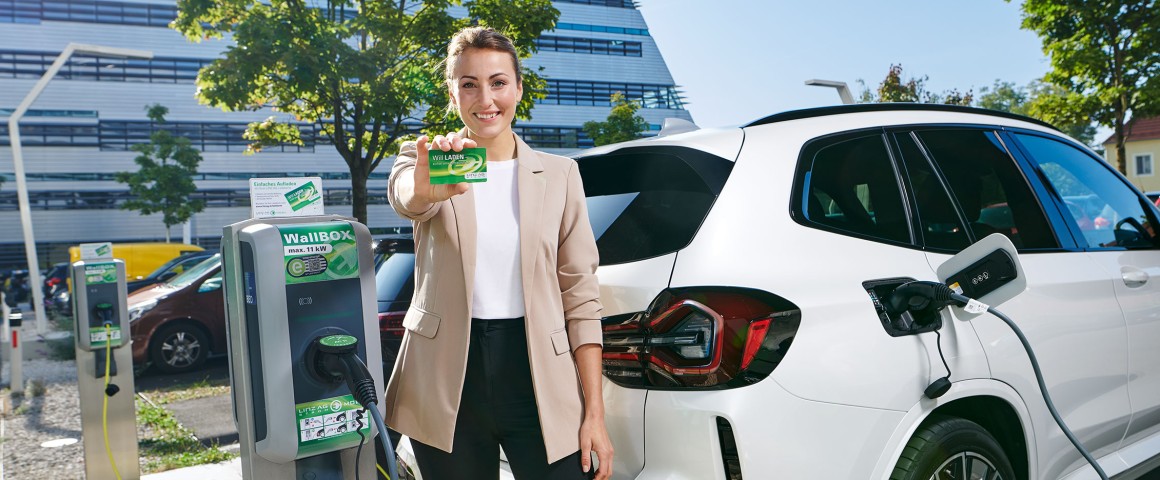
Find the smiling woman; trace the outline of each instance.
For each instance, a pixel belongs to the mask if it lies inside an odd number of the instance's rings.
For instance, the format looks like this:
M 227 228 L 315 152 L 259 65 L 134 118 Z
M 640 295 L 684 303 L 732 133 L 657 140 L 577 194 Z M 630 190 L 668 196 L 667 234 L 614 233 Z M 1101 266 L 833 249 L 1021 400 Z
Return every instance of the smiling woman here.
M 413 221 L 415 244 L 415 297 L 402 322 L 405 333 L 386 398 L 388 424 L 411 438 L 419 467 L 425 478 L 474 478 L 481 472 L 498 472 L 501 444 L 517 479 L 588 479 L 594 452 L 599 460 L 598 479 L 607 479 L 612 472 L 612 447 L 604 422 L 600 359 L 601 345 L 599 288 L 594 272 L 599 259 L 577 165 L 570 159 L 534 151 L 511 130 L 524 90 L 516 47 L 506 37 L 490 29 L 475 27 L 461 30 L 449 44 L 445 75 L 451 105 L 465 125 L 463 130 L 403 145 L 389 179 L 388 198 L 398 214 Z M 443 182 L 449 166 L 446 151 L 464 162 L 483 151 L 477 162 L 486 168 L 486 179 L 466 178 Z

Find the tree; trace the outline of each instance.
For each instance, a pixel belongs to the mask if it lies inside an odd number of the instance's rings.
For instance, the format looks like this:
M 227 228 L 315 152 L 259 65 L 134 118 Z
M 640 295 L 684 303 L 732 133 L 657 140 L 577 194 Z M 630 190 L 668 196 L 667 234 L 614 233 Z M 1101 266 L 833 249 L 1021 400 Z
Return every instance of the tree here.
M 639 102 L 628 100 L 622 92 L 615 92 L 611 97 L 612 109 L 606 121 L 588 121 L 583 124 L 582 128 L 589 137 L 593 139 L 596 146 L 632 140 L 640 137 L 648 127 L 647 121 L 636 113 L 640 106 Z
M 1017 86 L 1012 82 L 1004 82 L 997 79 L 991 87 L 981 87 L 977 107 L 1013 113 L 1043 120 L 1053 124 L 1063 132 L 1087 145 L 1093 144 L 1096 129 L 1089 118 L 1075 115 L 1065 116 L 1055 113 L 1050 109 L 1068 93 L 1061 87 L 1041 80 L 1034 80 L 1024 87 Z
M 149 143 L 133 145 L 131 149 L 139 154 L 134 160 L 139 167 L 137 172 L 116 172 L 116 182 L 128 184 L 130 194 L 133 198 L 123 203 L 120 208 L 126 210 L 138 210 L 142 216 L 161 212 L 166 230 L 166 242 L 170 241 L 170 226 L 186 222 L 196 213 L 201 212 L 205 206 L 203 200 L 189 200 L 190 195 L 197 190 L 193 180 L 202 157 L 187 138 L 174 135 L 164 127 L 167 108 L 157 104 L 146 106 L 147 116 L 159 127 L 151 135 Z
M 925 83 L 929 77 L 913 78 L 903 81 L 902 76 L 903 68 L 901 64 L 896 65 L 892 64 L 885 78 L 878 86 L 877 91 L 871 91 L 860 78 L 857 82 L 863 87 L 859 97 L 860 103 L 883 103 L 902 102 L 925 103 L 938 103 L 956 105 L 970 105 L 973 100 L 973 93 L 969 90 L 964 93 L 954 89 L 938 94 L 926 90 Z
M 227 111 L 270 109 L 292 116 L 295 121 L 317 125 L 347 164 L 351 175 L 353 217 L 367 223 L 367 179 L 384 158 L 397 152 L 401 140 L 418 132 L 444 133 L 462 126 L 447 108 L 448 96 L 441 67 L 449 38 L 460 29 L 477 23 L 503 32 L 516 44 L 520 58 L 528 58 L 535 50 L 535 40 L 542 31 L 553 28 L 559 13 L 548 0 L 325 0 L 312 2 L 300 0 L 179 0 L 174 28 L 194 41 L 230 35 L 237 44 L 200 71 L 197 82 L 199 100 Z M 245 133 L 252 151 L 280 143 L 303 144 L 299 127 L 283 118 L 272 117 L 263 122 L 252 122 Z M 546 81 L 529 69 L 523 68 L 524 97 L 516 112 L 518 119 L 528 119 L 534 102 L 546 96 Z M 456 19 L 447 13 L 452 4 L 463 4 L 468 18 Z
M 1026 0 L 1022 6 L 1022 27 L 1036 32 L 1042 39 L 1044 52 L 1049 56 L 1052 69 L 1045 77 L 1045 81 L 1065 88 L 1063 95 L 1054 95 L 1035 106 L 1038 112 L 1054 123 L 1067 123 L 1086 119 L 1113 128 L 1116 140 L 1117 169 L 1126 173 L 1126 163 L 1124 141 L 1130 133 L 1128 118 L 1143 118 L 1160 113 L 1160 4 L 1155 0 L 1110 0 L 1099 2 L 1079 0 Z

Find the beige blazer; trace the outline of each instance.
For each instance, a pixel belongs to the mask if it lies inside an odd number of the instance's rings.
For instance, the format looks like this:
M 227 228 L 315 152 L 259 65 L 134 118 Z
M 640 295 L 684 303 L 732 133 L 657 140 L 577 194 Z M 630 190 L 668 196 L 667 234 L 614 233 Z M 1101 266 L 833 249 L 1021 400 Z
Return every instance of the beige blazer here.
M 579 450 L 578 434 L 583 415 L 582 392 L 572 351 L 583 344 L 602 344 L 601 309 L 597 279 L 598 252 L 588 217 L 582 183 L 576 163 L 568 158 L 534 151 L 517 136 L 520 255 L 529 352 L 535 393 L 549 463 L 556 461 Z M 413 221 L 416 253 L 415 295 L 404 319 L 405 333 L 385 399 L 388 425 L 400 432 L 443 451 L 451 451 L 467 360 L 476 255 L 477 229 L 473 191 L 434 204 L 425 211 L 414 212 L 404 209 L 412 184 L 417 148 L 413 141 L 403 144 L 388 180 L 388 199 L 398 214 Z

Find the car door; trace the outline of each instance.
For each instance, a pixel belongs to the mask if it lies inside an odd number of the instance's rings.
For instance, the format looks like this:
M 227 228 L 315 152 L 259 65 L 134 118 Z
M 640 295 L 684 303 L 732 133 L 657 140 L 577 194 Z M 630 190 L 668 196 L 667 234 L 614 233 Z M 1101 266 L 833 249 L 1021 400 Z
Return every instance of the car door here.
M 1099 158 L 1063 141 L 1031 133 L 1013 133 L 1013 137 L 1039 169 L 1046 183 L 1051 186 L 1056 201 L 1067 208 L 1075 238 L 1109 278 L 1126 322 L 1127 336 L 1128 391 L 1133 413 L 1123 444 L 1128 445 L 1160 431 L 1160 256 L 1155 229 L 1157 219 L 1146 198 L 1135 191 L 1125 179 Z
M 957 215 L 965 225 L 964 232 L 971 243 L 995 232 L 1008 236 L 1019 250 L 1029 290 L 1002 305 L 1001 310 L 1014 320 L 1028 338 L 1041 365 L 1045 382 L 1064 421 L 1096 457 L 1114 451 L 1125 433 L 1130 416 L 1127 388 L 1126 327 L 1112 286 L 1096 260 L 1077 247 L 1052 199 L 1038 200 L 1046 192 L 1023 173 L 1027 170 L 1012 156 L 1000 135 L 986 128 L 935 128 L 915 131 L 911 138 L 931 163 L 953 197 Z M 992 376 L 1016 388 L 1033 413 L 1039 470 L 1042 478 L 1057 478 L 1078 466 L 1082 460 L 1052 421 L 1039 390 L 1026 353 L 1008 326 L 988 314 L 969 320 L 986 349 Z M 930 263 L 937 268 L 962 246 L 963 236 L 937 237 L 927 235 Z M 924 231 L 939 230 L 938 225 L 926 225 Z

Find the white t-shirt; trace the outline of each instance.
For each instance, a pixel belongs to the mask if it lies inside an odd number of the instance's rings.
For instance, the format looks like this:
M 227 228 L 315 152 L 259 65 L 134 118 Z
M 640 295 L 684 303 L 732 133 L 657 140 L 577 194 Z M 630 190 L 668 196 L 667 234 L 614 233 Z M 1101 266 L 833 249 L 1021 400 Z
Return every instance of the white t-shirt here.
M 472 317 L 484 319 L 499 319 L 523 317 L 525 313 L 521 273 L 519 215 L 517 179 L 517 159 L 507 161 L 487 161 L 487 182 L 472 184 L 475 202 L 477 231 L 476 258 L 472 305 Z

